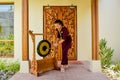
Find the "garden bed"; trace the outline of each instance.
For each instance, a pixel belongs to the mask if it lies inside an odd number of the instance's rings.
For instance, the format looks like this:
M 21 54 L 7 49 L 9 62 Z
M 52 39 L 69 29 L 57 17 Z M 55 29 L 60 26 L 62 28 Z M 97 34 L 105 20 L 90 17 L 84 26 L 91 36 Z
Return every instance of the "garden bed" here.
M 20 65 L 19 61 L 9 61 L 9 62 L 5 60 L 0 60 L 0 80 L 9 80 L 15 73 L 19 71 L 20 67 Z
M 13 73 L 8 72 L 6 71 L 2 71 L 1 69 L 0 74 L 0 80 L 8 80 L 15 74 Z
M 119 71 L 114 70 L 114 67 L 117 67 L 114 65 L 112 65 L 108 68 L 102 69 L 102 72 L 106 75 L 112 80 L 120 80 L 120 71 L 118 70 Z

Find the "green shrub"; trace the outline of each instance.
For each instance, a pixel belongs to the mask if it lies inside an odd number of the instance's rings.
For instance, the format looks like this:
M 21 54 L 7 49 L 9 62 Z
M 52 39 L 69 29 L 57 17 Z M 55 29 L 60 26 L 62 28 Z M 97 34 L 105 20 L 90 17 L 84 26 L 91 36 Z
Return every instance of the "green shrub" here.
M 111 60 L 113 55 L 114 49 L 111 49 L 111 48 L 107 46 L 107 41 L 105 39 L 101 39 L 99 45 L 99 52 L 101 63 L 102 68 L 110 67 L 110 65 L 112 61 Z
M 0 71 L 6 71 L 7 66 L 6 65 L 6 60 L 0 60 Z
M 20 70 L 20 65 L 19 61 L 9 62 L 8 62 L 5 60 L 0 60 L 0 71 L 5 71 L 15 73 Z
M 20 70 L 20 63 L 17 61 L 13 62 L 10 62 L 8 68 L 7 67 L 8 72 L 11 72 L 15 73 Z
M 120 61 L 117 61 L 115 64 L 115 66 L 113 70 L 118 72 L 119 70 L 120 72 Z
M 2 31 L 2 25 L 0 23 L 0 34 Z
M 10 42 L 0 42 L 0 56 L 8 56 L 9 58 L 9 56 L 13 56 L 14 50 L 14 41 Z M 13 40 L 14 38 L 14 37 L 13 33 L 11 33 L 7 36 L 7 40 Z M 6 38 L 4 36 L 0 36 L 0 40 L 5 40 Z M 13 55 L 11 55 L 11 54 L 12 54 Z

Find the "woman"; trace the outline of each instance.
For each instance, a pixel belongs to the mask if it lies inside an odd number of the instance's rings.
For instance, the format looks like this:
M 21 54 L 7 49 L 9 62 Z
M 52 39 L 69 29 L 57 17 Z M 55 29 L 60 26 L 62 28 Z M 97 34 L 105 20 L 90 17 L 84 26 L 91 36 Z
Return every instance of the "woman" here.
M 68 56 L 67 58 L 68 54 L 68 50 L 71 46 L 71 35 L 70 37 L 69 32 L 67 28 L 66 28 L 61 20 L 56 20 L 54 23 L 55 28 L 57 32 L 57 41 L 58 39 L 57 43 L 56 43 L 53 45 L 57 47 L 59 44 L 62 44 L 62 55 L 61 68 L 61 72 L 64 72 L 65 70 L 65 66 L 69 65 L 68 64 Z

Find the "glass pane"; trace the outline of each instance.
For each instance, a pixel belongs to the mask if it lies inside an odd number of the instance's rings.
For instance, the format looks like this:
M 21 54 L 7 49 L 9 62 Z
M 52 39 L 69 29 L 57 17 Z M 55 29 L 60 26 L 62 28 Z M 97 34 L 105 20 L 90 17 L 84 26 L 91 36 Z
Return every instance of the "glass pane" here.
M 0 5 L 0 37 L 1 35 L 2 39 L 6 40 L 10 39 L 8 38 L 9 34 L 14 34 L 14 5 L 10 4 L 11 5 Z
M 0 57 L 13 57 L 14 53 L 14 41 L 9 41 L 10 40 L 14 40 L 14 5 L 12 4 L 0 4 Z M 7 40 L 8 40 L 8 41 L 4 41 Z

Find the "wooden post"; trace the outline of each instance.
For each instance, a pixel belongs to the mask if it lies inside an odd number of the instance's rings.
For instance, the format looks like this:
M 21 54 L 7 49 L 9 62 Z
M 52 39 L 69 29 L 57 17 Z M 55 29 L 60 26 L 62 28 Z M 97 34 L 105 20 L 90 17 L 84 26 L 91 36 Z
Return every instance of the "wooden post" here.
M 28 38 L 29 40 L 28 35 L 28 30 L 29 26 L 28 23 L 29 25 L 28 12 L 28 0 L 22 0 L 22 60 L 24 61 L 28 61 L 29 59 L 29 49 Z
M 99 35 L 98 32 L 99 34 L 98 25 L 98 0 L 91 0 L 91 5 L 92 19 L 92 60 L 98 60 L 98 52 L 99 46 L 98 48 L 99 43 L 98 45 L 99 41 L 98 43 L 99 39 Z

